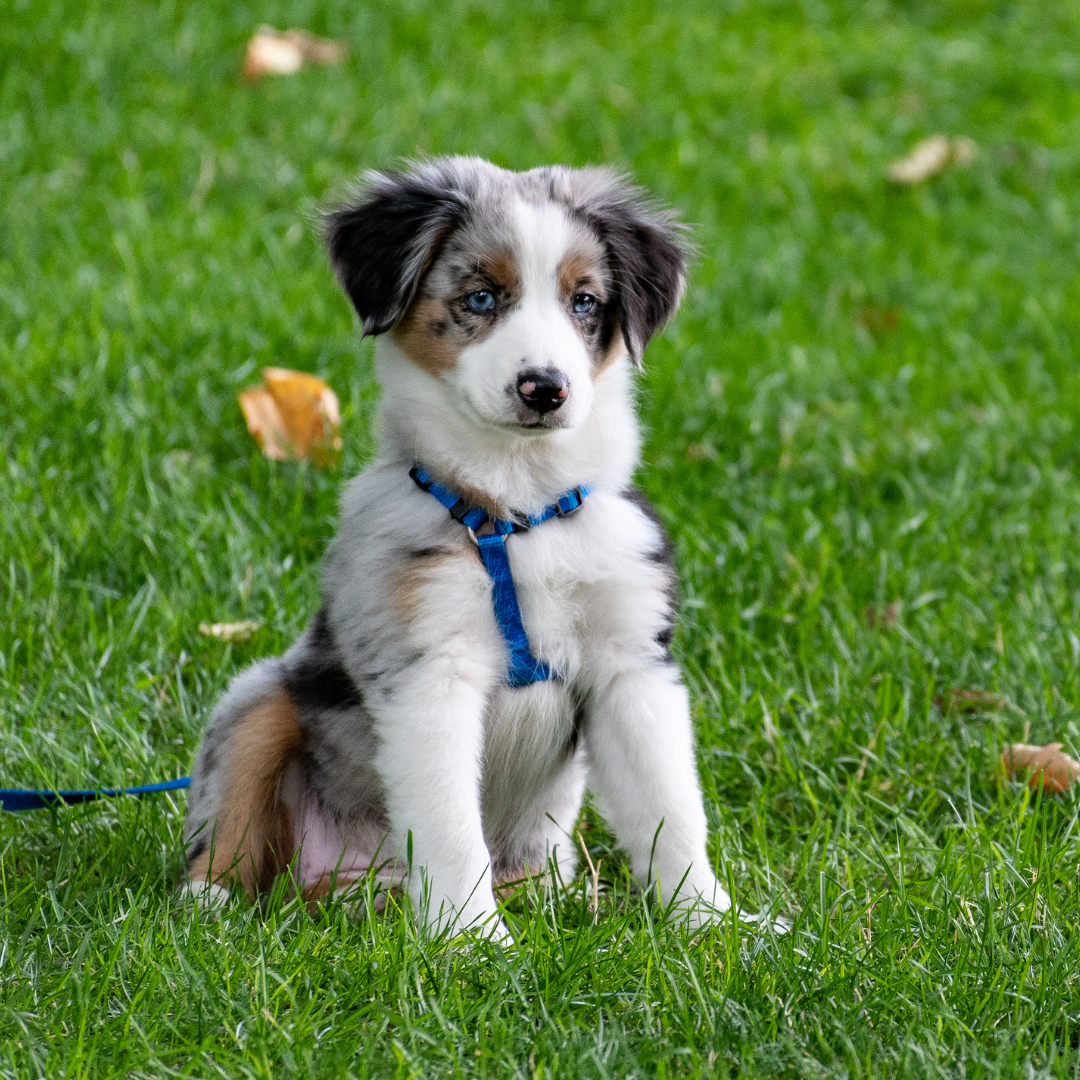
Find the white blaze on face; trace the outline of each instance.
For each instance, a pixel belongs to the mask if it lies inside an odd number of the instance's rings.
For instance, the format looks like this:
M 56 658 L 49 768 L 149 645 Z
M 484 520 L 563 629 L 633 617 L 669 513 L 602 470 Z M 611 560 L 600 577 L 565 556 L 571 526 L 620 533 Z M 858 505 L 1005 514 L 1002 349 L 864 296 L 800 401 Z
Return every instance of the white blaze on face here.
M 590 411 L 593 393 L 590 356 L 559 289 L 558 269 L 571 243 L 573 227 L 563 210 L 555 204 L 536 205 L 517 200 L 510 215 L 512 235 L 508 238 L 516 259 L 521 285 L 520 300 L 485 340 L 462 350 L 454 371 L 446 376 L 481 418 L 500 425 L 520 424 L 520 402 L 517 395 L 517 379 L 524 370 L 549 369 L 562 373 L 569 385 L 569 394 L 556 413 L 559 428 L 575 427 Z

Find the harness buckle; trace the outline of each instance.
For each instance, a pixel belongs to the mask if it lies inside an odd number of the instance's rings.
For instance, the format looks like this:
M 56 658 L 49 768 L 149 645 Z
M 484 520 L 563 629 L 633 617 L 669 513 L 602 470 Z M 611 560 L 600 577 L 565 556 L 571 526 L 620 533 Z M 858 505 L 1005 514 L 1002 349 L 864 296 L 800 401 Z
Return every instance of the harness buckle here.
M 432 480 L 430 476 L 425 479 L 421 479 L 421 471 L 418 465 L 414 465 L 410 470 L 409 475 L 420 488 L 426 492 L 430 492 L 432 484 Z
M 557 517 L 564 518 L 576 513 L 584 504 L 584 495 L 580 486 L 573 489 L 557 501 L 555 505 L 555 512 Z M 564 502 L 569 501 L 571 496 L 576 500 L 575 504 L 568 508 L 564 508 Z
M 449 508 L 449 512 L 452 518 L 459 523 L 463 523 L 463 519 L 469 512 L 471 508 L 463 499 L 458 499 L 453 506 Z

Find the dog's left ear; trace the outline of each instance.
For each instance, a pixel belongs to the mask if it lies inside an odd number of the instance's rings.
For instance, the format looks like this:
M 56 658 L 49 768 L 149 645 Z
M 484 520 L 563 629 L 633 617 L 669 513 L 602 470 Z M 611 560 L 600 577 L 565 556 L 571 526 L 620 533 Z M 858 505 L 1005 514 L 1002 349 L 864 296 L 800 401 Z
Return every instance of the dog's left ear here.
M 617 316 L 631 359 L 640 367 L 645 346 L 676 311 L 684 293 L 686 280 L 687 246 L 684 240 L 685 230 L 670 211 L 654 205 L 645 193 L 623 178 L 603 170 L 581 170 L 588 174 L 588 190 L 578 207 L 605 244 L 616 285 Z
M 438 159 L 420 164 L 409 171 L 369 172 L 354 200 L 329 213 L 325 219 L 325 233 L 331 260 L 339 281 L 361 317 L 364 335 L 378 335 L 392 328 L 405 313 L 414 298 L 424 274 L 436 256 L 440 246 L 464 215 L 469 204 L 467 177 L 457 175 L 451 162 Z

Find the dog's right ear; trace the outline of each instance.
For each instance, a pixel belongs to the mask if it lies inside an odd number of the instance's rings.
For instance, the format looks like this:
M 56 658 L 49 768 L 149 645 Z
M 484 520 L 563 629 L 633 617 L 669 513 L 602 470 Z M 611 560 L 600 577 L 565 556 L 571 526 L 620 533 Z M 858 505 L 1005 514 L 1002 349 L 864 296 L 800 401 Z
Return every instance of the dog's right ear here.
M 412 302 L 424 273 L 433 261 L 442 242 L 462 218 L 469 204 L 469 195 L 436 161 L 409 172 L 372 172 L 365 175 L 363 185 L 354 200 L 326 215 L 326 239 L 335 273 L 360 316 L 364 335 L 378 335 L 390 329 L 400 320 Z

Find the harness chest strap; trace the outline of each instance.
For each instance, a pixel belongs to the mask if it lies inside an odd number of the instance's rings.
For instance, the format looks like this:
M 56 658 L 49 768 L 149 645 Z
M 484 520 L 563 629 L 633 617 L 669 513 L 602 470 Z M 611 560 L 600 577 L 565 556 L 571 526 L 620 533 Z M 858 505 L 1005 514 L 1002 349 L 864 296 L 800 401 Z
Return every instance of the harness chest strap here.
M 515 532 L 522 532 L 557 517 L 566 517 L 579 509 L 590 492 L 589 487 L 581 486 L 565 493 L 537 515 L 523 515 L 521 520 L 493 518 L 481 507 L 469 507 L 458 495 L 434 481 L 430 473 L 419 465 L 414 465 L 409 474 L 419 487 L 433 496 L 450 512 L 451 516 L 469 529 L 477 543 L 481 560 L 493 583 L 493 602 L 496 619 L 511 656 L 505 683 L 516 688 L 558 677 L 543 660 L 537 659 L 532 653 L 522 620 L 506 549 L 506 538 Z M 492 526 L 491 533 L 477 535 L 475 531 L 490 521 Z

